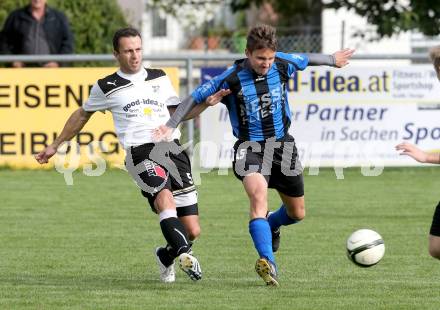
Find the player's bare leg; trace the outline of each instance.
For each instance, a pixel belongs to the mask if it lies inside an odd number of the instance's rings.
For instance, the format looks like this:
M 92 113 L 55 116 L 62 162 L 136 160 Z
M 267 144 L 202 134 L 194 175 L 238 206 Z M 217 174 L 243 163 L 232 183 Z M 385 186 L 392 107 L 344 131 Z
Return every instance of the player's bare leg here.
M 258 173 L 253 173 L 246 176 L 243 180 L 243 185 L 248 196 L 250 203 L 250 219 L 261 218 L 265 218 L 268 209 L 267 204 L 267 189 L 268 185 L 265 179 L 262 174 Z
M 186 215 L 188 216 L 183 216 L 179 217 L 180 220 L 184 226 L 187 232 L 188 236 L 188 238 L 192 241 L 194 241 L 200 234 L 201 230 L 199 222 L 199 216 L 197 215 Z
M 271 228 L 272 236 L 272 246 L 273 252 L 277 252 L 280 245 L 280 230 L 281 226 L 285 226 L 290 225 L 297 223 L 302 220 L 305 216 L 305 209 L 304 196 L 296 197 L 289 196 L 280 192 L 278 192 L 281 199 L 283 203 L 281 207 L 277 210 L 268 214 L 268 220 L 270 224 Z
M 279 192 L 279 195 L 283 202 L 286 208 L 287 215 L 292 219 L 299 221 L 305 218 L 305 201 L 304 196 L 298 197 L 291 197 Z
M 173 196 L 170 190 L 166 189 L 162 189 L 157 195 L 154 202 L 154 206 L 158 214 L 167 209 L 171 209 L 175 210 L 176 208 Z
M 272 238 L 269 224 L 266 218 L 267 210 L 268 212 L 267 201 L 267 191 L 268 185 L 265 178 L 259 173 L 253 173 L 246 176 L 243 180 L 243 184 L 250 201 L 250 214 L 249 231 L 253 240 L 256 249 L 260 257 L 256 262 L 255 269 L 258 275 L 264 280 L 267 285 L 278 286 L 276 265 L 272 249 Z

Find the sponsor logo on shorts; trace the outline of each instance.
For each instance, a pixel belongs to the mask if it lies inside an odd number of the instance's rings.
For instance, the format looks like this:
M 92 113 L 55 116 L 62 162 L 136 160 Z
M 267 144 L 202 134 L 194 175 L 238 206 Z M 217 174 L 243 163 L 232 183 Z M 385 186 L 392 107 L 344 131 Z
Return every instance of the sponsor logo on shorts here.
M 165 179 L 167 178 L 166 171 L 160 166 L 151 161 L 147 161 L 146 163 L 145 161 L 145 165 L 148 176 L 157 176 L 162 178 Z

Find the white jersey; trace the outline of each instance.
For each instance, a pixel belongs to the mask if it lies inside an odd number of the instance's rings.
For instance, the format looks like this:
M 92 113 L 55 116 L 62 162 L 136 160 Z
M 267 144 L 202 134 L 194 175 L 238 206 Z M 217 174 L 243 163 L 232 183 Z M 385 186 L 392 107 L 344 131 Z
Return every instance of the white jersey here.
M 118 137 L 120 144 L 125 148 L 153 142 L 152 137 L 153 130 L 160 125 L 164 124 L 169 120 L 170 116 L 167 106 L 177 106 L 180 101 L 172 85 L 170 80 L 163 70 L 155 69 L 143 69 L 135 74 L 125 74 L 119 70 L 113 74 L 99 80 L 93 86 L 89 98 L 83 105 L 83 109 L 89 112 L 100 111 L 104 112 L 107 110 L 112 113 L 116 133 Z M 177 128 L 173 134 L 172 139 L 178 139 L 181 135 Z

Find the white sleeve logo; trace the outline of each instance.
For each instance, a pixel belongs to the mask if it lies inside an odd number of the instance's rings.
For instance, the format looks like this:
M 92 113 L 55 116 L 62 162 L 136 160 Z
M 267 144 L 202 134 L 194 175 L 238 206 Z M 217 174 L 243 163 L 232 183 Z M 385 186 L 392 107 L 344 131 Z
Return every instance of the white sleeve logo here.
M 293 57 L 291 58 L 297 59 L 302 61 L 303 59 L 304 61 L 304 57 L 300 56 L 302 55 L 294 54 L 289 54 Z

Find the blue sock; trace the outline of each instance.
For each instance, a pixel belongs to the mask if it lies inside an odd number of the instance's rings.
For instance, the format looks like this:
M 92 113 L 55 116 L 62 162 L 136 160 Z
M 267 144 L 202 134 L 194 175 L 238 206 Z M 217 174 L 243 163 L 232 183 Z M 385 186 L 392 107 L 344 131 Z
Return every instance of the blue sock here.
M 300 221 L 291 218 L 287 215 L 286 206 L 285 208 L 284 203 L 278 210 L 274 212 L 268 217 L 268 221 L 271 229 L 273 231 L 277 230 L 280 226 L 285 226 L 297 223 Z
M 272 249 L 272 238 L 269 224 L 267 220 L 263 218 L 257 218 L 249 221 L 249 233 L 250 233 L 254 243 L 254 245 L 261 259 L 262 257 L 266 258 L 275 265 L 275 260 L 274 255 Z

